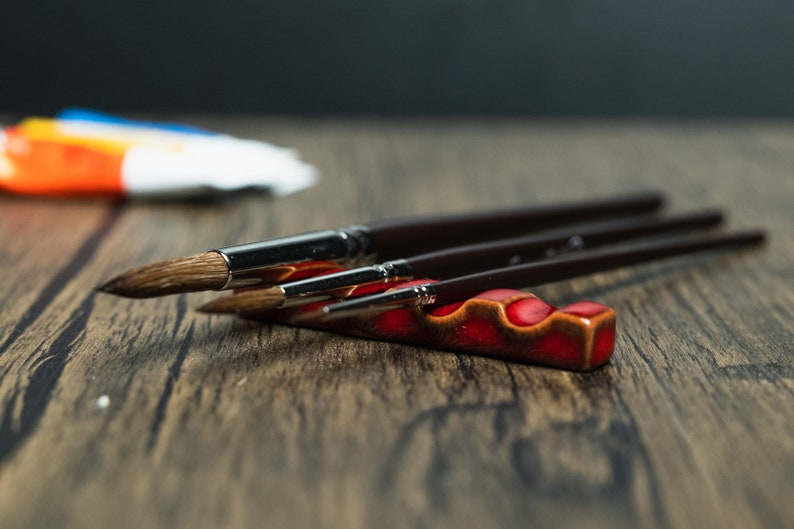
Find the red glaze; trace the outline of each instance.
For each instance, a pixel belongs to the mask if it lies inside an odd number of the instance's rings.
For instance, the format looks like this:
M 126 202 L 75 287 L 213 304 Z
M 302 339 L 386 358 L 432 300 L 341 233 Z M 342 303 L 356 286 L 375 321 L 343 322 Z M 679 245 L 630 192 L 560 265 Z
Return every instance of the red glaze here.
M 615 314 L 613 309 L 597 303 L 584 301 L 559 308 L 550 305 L 528 292 L 506 289 L 498 289 L 484 292 L 463 302 L 438 307 L 397 309 L 382 313 L 330 321 L 307 321 L 299 318 L 323 304 L 316 304 L 290 309 L 266 311 L 250 318 L 261 320 L 274 321 L 376 339 L 462 353 L 472 354 L 578 371 L 587 371 L 607 363 L 613 352 L 615 335 Z M 356 289 L 353 295 L 367 293 L 428 282 L 421 280 L 388 285 L 379 285 Z

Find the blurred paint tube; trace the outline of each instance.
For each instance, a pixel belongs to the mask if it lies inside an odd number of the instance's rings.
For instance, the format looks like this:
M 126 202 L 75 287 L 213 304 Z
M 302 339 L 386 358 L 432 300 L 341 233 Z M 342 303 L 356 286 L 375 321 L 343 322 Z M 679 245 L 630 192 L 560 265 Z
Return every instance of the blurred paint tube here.
M 155 197 L 166 196 L 196 196 L 212 192 L 223 192 L 249 188 L 265 189 L 276 195 L 286 195 L 313 185 L 317 178 L 316 168 L 300 160 L 294 151 L 260 141 L 243 139 L 182 125 L 138 122 L 90 111 L 70 109 L 59 114 L 55 119 L 30 118 L 0 131 L 0 188 L 16 193 L 66 195 L 106 194 Z

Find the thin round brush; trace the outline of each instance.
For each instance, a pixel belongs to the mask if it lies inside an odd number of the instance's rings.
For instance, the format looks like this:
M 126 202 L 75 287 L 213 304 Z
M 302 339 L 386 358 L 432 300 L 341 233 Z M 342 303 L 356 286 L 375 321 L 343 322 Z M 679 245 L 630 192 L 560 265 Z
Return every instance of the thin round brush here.
M 657 218 L 612 222 L 590 227 L 562 230 L 551 234 L 520 237 L 442 250 L 416 256 L 285 283 L 268 288 L 250 289 L 212 301 L 198 308 L 200 312 L 240 314 L 303 304 L 335 298 L 346 298 L 360 286 L 409 280 L 419 277 L 437 279 L 456 276 L 551 257 L 570 252 L 653 235 L 692 230 L 715 226 L 723 220 L 719 211 L 707 211 L 698 213 L 674 216 L 664 219 Z
M 403 307 L 447 304 L 467 299 L 487 290 L 498 288 L 526 288 L 589 274 L 697 252 L 740 247 L 757 244 L 764 240 L 764 234 L 759 231 L 746 231 L 732 234 L 692 239 L 690 238 L 651 243 L 638 247 L 605 249 L 538 262 L 493 270 L 433 283 L 426 283 L 410 287 L 327 305 L 302 317 L 306 319 L 347 317 L 370 313 L 376 313 Z
M 220 248 L 192 256 L 176 258 L 135 268 L 115 277 L 99 287 L 101 291 L 128 297 L 142 298 L 194 291 L 231 289 L 263 283 L 262 271 L 270 267 L 305 262 L 332 260 L 344 265 L 393 259 L 437 249 L 513 236 L 561 226 L 596 220 L 644 214 L 657 210 L 663 204 L 660 194 L 644 194 L 632 196 L 566 204 L 472 213 L 383 220 L 364 225 L 313 232 L 287 237 Z

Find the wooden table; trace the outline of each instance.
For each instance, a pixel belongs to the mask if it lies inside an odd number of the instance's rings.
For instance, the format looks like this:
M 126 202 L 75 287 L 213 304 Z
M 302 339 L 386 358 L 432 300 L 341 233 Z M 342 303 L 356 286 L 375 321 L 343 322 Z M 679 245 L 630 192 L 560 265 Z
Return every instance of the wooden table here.
M 104 200 L 63 200 L 0 196 L 0 300 L 0 527 L 135 528 L 303 527 L 314 528 L 467 527 L 530 527 L 647 528 L 692 527 L 778 528 L 794 526 L 794 291 L 794 177 L 794 125 L 786 123 L 556 122 L 517 121 L 307 120 L 171 116 L 176 119 L 296 148 L 323 172 L 319 186 L 279 200 L 253 193 L 209 203 L 115 203 Z M 217 294 L 207 293 L 135 301 L 94 293 L 96 284 L 131 266 L 229 244 L 397 215 L 545 203 L 653 189 L 667 193 L 671 212 L 719 205 L 730 212 L 730 227 L 765 226 L 771 238 L 766 247 L 708 259 L 687 258 L 545 286 L 534 291 L 553 305 L 589 298 L 612 306 L 618 313 L 617 351 L 608 366 L 583 374 L 201 314 L 192 309 Z

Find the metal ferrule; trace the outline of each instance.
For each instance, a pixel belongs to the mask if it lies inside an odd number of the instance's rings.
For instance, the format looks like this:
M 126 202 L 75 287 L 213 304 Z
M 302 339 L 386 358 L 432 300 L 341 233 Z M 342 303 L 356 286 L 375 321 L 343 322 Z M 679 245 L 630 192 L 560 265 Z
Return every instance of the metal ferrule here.
M 323 319 L 334 319 L 354 316 L 362 314 L 375 314 L 403 307 L 431 305 L 436 299 L 436 293 L 433 284 L 423 284 L 412 287 L 341 302 L 328 305 L 322 308 Z
M 406 260 L 395 260 L 370 266 L 351 269 L 340 272 L 287 283 L 279 285 L 285 296 L 284 307 L 303 305 L 307 303 L 341 297 L 346 297 L 350 290 L 358 286 L 407 280 L 413 278 L 413 271 Z
M 214 250 L 224 258 L 230 271 L 227 282 L 222 289 L 236 288 L 258 284 L 263 281 L 261 271 L 271 267 L 297 263 L 331 260 L 346 264 L 355 263 L 374 253 L 371 237 L 366 227 L 359 226 L 320 231 L 269 240 L 219 248 Z

